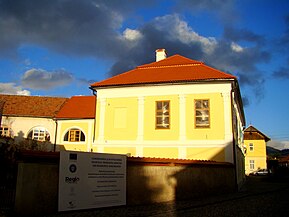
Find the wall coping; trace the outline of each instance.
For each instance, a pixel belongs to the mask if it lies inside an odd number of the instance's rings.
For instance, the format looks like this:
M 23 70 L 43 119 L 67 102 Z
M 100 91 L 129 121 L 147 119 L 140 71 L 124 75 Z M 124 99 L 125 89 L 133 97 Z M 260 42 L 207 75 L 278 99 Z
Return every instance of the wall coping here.
M 161 158 L 139 157 L 127 157 L 127 164 L 129 165 L 133 165 L 156 166 L 208 166 L 229 167 L 233 167 L 233 164 L 228 162 L 220 162 L 208 160 L 189 160 L 183 159 Z M 49 152 L 39 151 L 23 150 L 25 151 L 20 151 L 18 157 L 18 161 L 29 162 L 38 163 L 36 162 L 47 163 L 58 163 L 59 161 L 60 156 L 60 152 Z

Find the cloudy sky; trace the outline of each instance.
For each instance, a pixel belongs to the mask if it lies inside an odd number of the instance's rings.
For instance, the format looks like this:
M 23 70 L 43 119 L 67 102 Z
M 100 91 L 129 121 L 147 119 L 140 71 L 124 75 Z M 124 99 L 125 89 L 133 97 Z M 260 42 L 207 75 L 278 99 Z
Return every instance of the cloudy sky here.
M 11 94 L 54 96 L 91 95 L 89 84 L 129 70 L 138 65 L 153 62 L 155 58 L 155 50 L 159 48 L 165 48 L 169 56 L 179 54 L 192 59 L 203 61 L 208 65 L 232 74 L 239 78 L 245 109 L 247 125 L 251 124 L 273 139 L 274 146 L 281 148 L 289 148 L 289 21 L 289 1 L 285 0 L 148 0 L 32 0 L 0 0 L 0 93 Z

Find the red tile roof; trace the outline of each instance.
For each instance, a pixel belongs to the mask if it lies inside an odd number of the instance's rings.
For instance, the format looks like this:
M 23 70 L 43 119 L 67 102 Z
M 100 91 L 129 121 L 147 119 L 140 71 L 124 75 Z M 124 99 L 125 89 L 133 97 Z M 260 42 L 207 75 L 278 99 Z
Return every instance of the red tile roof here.
M 61 119 L 75 119 L 94 118 L 95 116 L 95 107 L 96 97 L 94 96 L 73 96 L 65 103 L 61 110 L 60 110 L 56 116 L 56 118 Z
M 174 55 L 163 60 L 156 62 L 139 66 L 134 69 L 127 72 L 123 73 L 102 81 L 92 84 L 91 87 L 104 87 L 109 86 L 130 85 L 149 84 L 172 83 L 192 82 L 196 81 L 211 80 L 234 80 L 237 78 L 232 75 L 218 70 L 210 67 L 201 62 L 184 57 L 180 55 Z
M 9 95 L 4 95 L 0 94 L 0 99 L 1 111 L 0 109 L 1 114 L 8 116 L 12 116 L 33 117 L 38 117 L 53 118 L 60 109 L 64 103 L 69 99 L 65 98 L 55 97 L 31 96 Z

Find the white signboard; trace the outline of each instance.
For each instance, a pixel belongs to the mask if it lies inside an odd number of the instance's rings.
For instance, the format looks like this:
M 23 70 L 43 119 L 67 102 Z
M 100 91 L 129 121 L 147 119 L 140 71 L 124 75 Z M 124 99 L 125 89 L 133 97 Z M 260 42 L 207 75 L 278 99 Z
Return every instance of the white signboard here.
M 125 205 L 126 203 L 126 156 L 124 155 L 79 152 L 68 151 L 61 151 L 60 154 L 59 179 L 59 186 L 58 211 L 68 211 L 82 209 L 87 209 L 103 207 Z

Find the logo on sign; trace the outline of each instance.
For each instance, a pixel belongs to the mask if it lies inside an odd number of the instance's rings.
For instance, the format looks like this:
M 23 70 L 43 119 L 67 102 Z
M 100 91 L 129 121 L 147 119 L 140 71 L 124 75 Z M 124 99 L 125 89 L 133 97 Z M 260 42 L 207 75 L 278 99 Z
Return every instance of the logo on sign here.
M 77 184 L 77 182 L 81 179 L 78 177 L 67 177 L 66 175 L 65 180 L 65 182 L 71 184 Z
M 69 171 L 72 173 L 75 173 L 77 169 L 76 165 L 75 164 L 71 164 L 69 167 Z
M 76 207 L 75 202 L 76 201 L 69 201 L 68 203 L 68 207 L 66 208 L 74 209 Z

